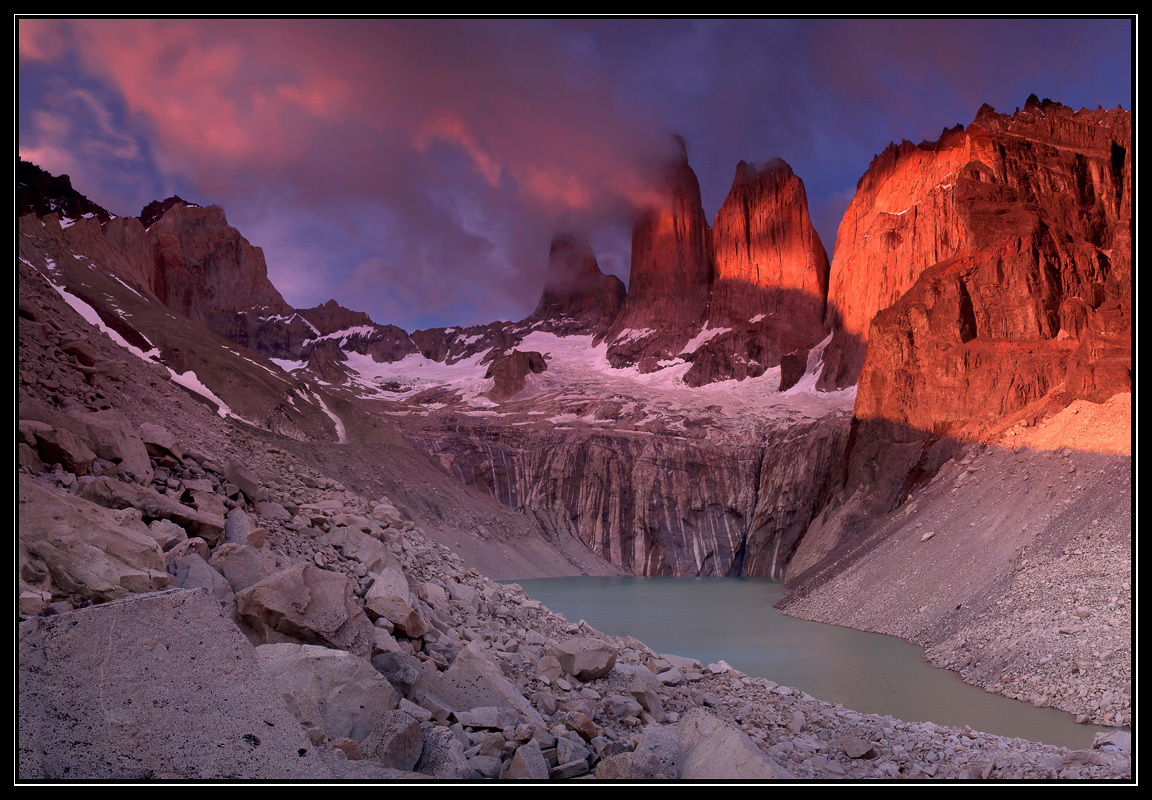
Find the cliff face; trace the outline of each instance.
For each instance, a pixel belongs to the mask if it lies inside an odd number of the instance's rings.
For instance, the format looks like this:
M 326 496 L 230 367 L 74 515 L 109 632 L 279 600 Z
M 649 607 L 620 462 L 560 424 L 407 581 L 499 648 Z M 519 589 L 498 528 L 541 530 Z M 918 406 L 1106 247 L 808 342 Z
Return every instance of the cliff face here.
M 260 309 L 288 315 L 294 312 L 269 280 L 262 250 L 253 246 L 228 224 L 220 206 L 200 207 L 176 202 L 147 228 L 146 235 L 155 261 L 155 276 L 151 290 L 169 307 L 214 330 L 222 317 L 229 320 L 236 312 Z
M 820 388 L 847 386 L 856 380 L 864 361 L 864 345 L 889 367 L 892 360 L 872 345 L 869 327 L 877 313 L 899 301 L 928 268 L 951 261 L 952 268 L 933 271 L 932 281 L 953 281 L 951 312 L 957 317 L 955 338 L 1039 343 L 1079 346 L 1085 330 L 1098 330 L 1097 339 L 1112 340 L 1125 323 L 1091 321 L 1100 314 L 1115 316 L 1130 300 L 1131 115 L 1123 110 L 1073 112 L 1064 106 L 1032 97 L 1023 110 L 1009 117 L 984 106 L 971 126 L 946 131 L 938 143 L 892 145 L 875 159 L 862 180 L 840 226 L 831 273 L 828 314 L 837 335 L 827 354 Z M 1104 382 L 1119 385 L 1113 366 Z M 1094 350 L 1111 350 L 1114 345 L 1102 341 Z M 908 303 L 926 301 L 922 291 Z
M 712 327 L 743 323 L 758 315 L 778 315 L 780 323 L 814 335 L 820 333 L 828 284 L 828 257 L 810 221 L 804 184 L 784 161 L 777 159 L 759 168 L 740 161 L 729 194 L 715 218 L 712 233 L 714 246 L 715 278 L 707 317 Z
M 635 365 L 644 373 L 685 361 L 693 363 L 683 380 L 693 387 L 717 381 L 759 376 L 789 356 L 803 363 L 809 349 L 827 336 L 824 322 L 828 280 L 828 257 L 809 220 L 803 184 L 786 163 L 777 159 L 760 168 L 740 162 L 727 200 L 709 229 L 701 207 L 698 183 L 682 147 L 680 159 L 668 166 L 665 174 L 666 206 L 647 212 L 634 226 L 630 282 L 623 309 L 606 335 L 609 361 L 615 367 Z
M 462 482 L 497 498 L 506 506 L 533 515 L 548 538 L 573 537 L 603 559 L 638 574 L 661 576 L 780 576 L 810 521 L 838 485 L 848 433 L 847 419 L 834 417 L 778 428 L 763 441 L 744 445 L 620 431 L 561 430 L 492 425 L 490 421 L 455 417 L 440 424 L 430 423 L 407 433 Z
M 843 222 L 833 270 L 829 315 L 840 315 L 840 327 L 828 349 L 823 378 L 830 383 L 851 378 L 854 359 L 862 360 L 843 492 L 824 516 L 829 524 L 811 527 L 808 540 L 822 540 L 824 553 L 841 552 L 877 530 L 872 524 L 913 496 L 970 441 L 995 442 L 1009 430 L 1029 428 L 1078 399 L 1100 402 L 1131 388 L 1131 116 L 1121 109 L 1074 112 L 1062 105 L 1030 99 L 1025 109 L 1009 117 L 984 106 L 968 129 L 948 132 L 938 144 L 892 148 L 875 161 Z M 876 290 L 867 295 L 865 273 L 836 272 L 838 264 L 857 264 L 876 263 Z M 851 332 L 871 307 L 879 307 L 867 331 L 867 353 L 862 355 L 863 329 Z M 880 201 L 893 186 L 921 186 L 897 196 L 900 202 Z M 853 305 L 850 287 L 854 279 L 864 300 Z M 906 258 L 895 258 L 885 248 L 905 249 Z M 881 208 L 871 217 L 859 211 L 869 205 Z M 909 283 L 891 300 L 884 292 Z
M 907 292 L 874 318 L 858 389 L 856 414 L 861 420 L 884 419 L 927 431 L 971 438 L 1054 391 L 1100 402 L 1131 387 L 1131 246 L 1130 242 L 1131 146 L 1130 114 L 1119 110 L 1075 113 L 1063 106 L 1031 104 L 1012 118 L 984 109 L 965 135 L 995 155 L 990 165 L 967 164 L 958 180 L 964 246 L 955 254 L 923 269 Z

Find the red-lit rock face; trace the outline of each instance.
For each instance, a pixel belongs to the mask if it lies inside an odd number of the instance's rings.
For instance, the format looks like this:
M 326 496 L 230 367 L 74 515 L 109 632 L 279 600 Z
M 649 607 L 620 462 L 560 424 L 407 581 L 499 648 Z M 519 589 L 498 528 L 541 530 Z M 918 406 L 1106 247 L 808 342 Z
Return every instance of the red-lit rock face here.
M 693 356 L 693 367 L 684 379 L 692 386 L 719 380 L 759 375 L 791 353 L 804 354 L 827 335 L 824 322 L 829 260 L 811 223 L 803 184 L 784 161 L 777 159 L 759 169 L 740 161 L 729 195 L 716 216 L 712 232 L 715 274 L 706 320 L 710 329 L 729 329 L 701 346 Z
M 851 380 L 853 359 L 852 337 L 868 344 L 859 378 L 856 415 L 860 419 L 882 418 L 927 431 L 969 436 L 1056 390 L 1097 402 L 1131 386 L 1131 119 L 1124 110 L 1074 112 L 1058 104 L 1030 101 L 1023 111 L 1008 117 L 984 107 L 966 131 L 950 131 L 938 144 L 892 147 L 872 163 L 842 224 L 834 260 L 829 314 L 838 316 L 846 346 L 825 364 L 827 384 Z
M 698 181 L 682 148 L 681 158 L 667 167 L 664 178 L 668 201 L 664 207 L 647 211 L 633 228 L 632 260 L 628 293 L 621 311 L 607 334 L 609 361 L 616 366 L 640 363 L 645 372 L 644 362 L 675 358 L 683 345 L 695 334 L 704 318 L 709 300 L 713 273 L 710 232 L 701 204 Z
M 155 258 L 155 278 L 152 289 L 166 305 L 196 321 L 209 324 L 213 316 L 251 309 L 268 309 L 267 313 L 292 313 L 292 309 L 269 281 L 262 248 L 253 246 L 228 224 L 222 209 L 218 206 L 200 207 L 178 203 L 173 205 L 148 227 L 145 235 Z
M 607 334 L 609 361 L 616 366 L 637 364 L 641 371 L 650 371 L 677 359 L 693 362 L 684 380 L 693 387 L 719 380 L 757 376 L 789 354 L 802 353 L 825 337 L 824 311 L 828 274 L 828 258 L 809 220 L 803 184 L 783 161 L 775 160 L 760 170 L 741 161 L 727 200 L 716 217 L 715 229 L 709 228 L 701 209 L 698 182 L 684 155 L 666 170 L 667 206 L 649 212 L 634 225 L 630 283 L 624 307 Z
M 828 258 L 809 218 L 804 184 L 782 160 L 777 159 L 759 169 L 740 161 L 729 195 L 716 216 L 712 232 L 714 245 L 715 277 L 708 317 L 712 327 L 744 323 L 759 314 L 776 314 L 791 317 L 798 312 L 809 318 L 814 307 L 818 318 L 796 321 L 802 326 L 822 328 L 823 301 L 827 292 Z

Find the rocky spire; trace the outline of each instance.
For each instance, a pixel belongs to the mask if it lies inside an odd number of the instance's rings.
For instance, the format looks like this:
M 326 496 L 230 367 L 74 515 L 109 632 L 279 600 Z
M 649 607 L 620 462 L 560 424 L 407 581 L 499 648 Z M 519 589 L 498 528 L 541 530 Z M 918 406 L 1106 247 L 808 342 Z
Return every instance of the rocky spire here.
M 647 209 L 633 225 L 632 258 L 628 292 L 623 308 L 606 336 L 609 341 L 608 358 L 614 366 L 641 363 L 641 370 L 654 369 L 659 360 L 677 357 L 681 347 L 696 333 L 705 316 L 713 277 L 710 229 L 702 208 L 698 181 L 688 162 L 684 139 L 675 136 L 679 154 L 664 167 L 662 180 L 665 203 L 659 207 Z
M 690 355 L 694 366 L 684 378 L 691 386 L 724 379 L 756 376 L 792 357 L 781 383 L 784 389 L 804 371 L 808 349 L 826 337 L 824 319 L 829 263 L 822 244 L 810 221 L 803 183 L 783 160 L 776 159 L 760 167 L 740 161 L 729 194 L 716 216 L 713 231 L 715 277 L 705 325 L 716 332 Z
M 558 333 L 569 334 L 600 331 L 614 318 L 623 303 L 626 291 L 624 284 L 617 276 L 603 274 L 589 243 L 583 235 L 571 233 L 557 233 L 550 246 L 548 271 L 543 292 L 537 307 L 527 321 L 545 323 L 544 327 Z

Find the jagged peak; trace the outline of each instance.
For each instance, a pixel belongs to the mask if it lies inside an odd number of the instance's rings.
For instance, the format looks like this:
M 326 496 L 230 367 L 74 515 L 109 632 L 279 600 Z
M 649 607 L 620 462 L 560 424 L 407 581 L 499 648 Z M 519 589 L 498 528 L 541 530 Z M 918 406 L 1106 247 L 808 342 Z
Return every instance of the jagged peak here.
M 787 176 L 795 174 L 790 165 L 778 156 L 762 164 L 740 160 L 736 168 L 736 172 L 732 186 L 753 182 L 765 177 L 776 174 Z
M 184 200 L 177 195 L 173 195 L 162 201 L 153 201 L 143 208 L 139 217 L 145 228 L 149 227 L 153 223 L 160 218 L 169 210 L 177 205 L 193 208 L 201 208 L 201 205 Z
M 17 217 L 33 212 L 40 217 L 55 213 L 64 218 L 77 219 L 86 216 L 95 216 L 105 223 L 113 217 L 111 213 L 74 189 L 67 174 L 55 176 L 31 162 L 19 158 L 17 169 Z

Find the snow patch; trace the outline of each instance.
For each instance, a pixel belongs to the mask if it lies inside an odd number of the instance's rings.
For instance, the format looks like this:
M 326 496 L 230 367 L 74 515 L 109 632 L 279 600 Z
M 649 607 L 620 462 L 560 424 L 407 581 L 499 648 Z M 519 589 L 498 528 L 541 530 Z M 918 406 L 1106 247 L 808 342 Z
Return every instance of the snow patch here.
M 313 393 L 313 397 L 317 400 L 323 412 L 333 421 L 336 431 L 338 443 L 347 443 L 346 429 L 342 421 L 326 404 L 320 395 Z
M 96 310 L 86 302 L 50 280 L 46 279 L 50 286 L 60 294 L 63 300 L 80 315 L 83 319 L 103 332 L 114 342 L 134 355 L 146 361 L 159 362 L 160 351 L 154 346 L 147 352 L 141 350 L 128 342 L 118 332 L 104 324 Z M 147 343 L 146 338 L 141 335 Z
M 721 334 L 731 331 L 731 328 L 722 328 L 710 329 L 706 321 L 699 333 L 685 345 L 680 354 L 688 355 L 692 354 L 702 345 L 713 338 Z
M 190 371 L 183 373 L 177 373 L 169 367 L 166 367 L 171 380 L 204 397 L 217 405 L 217 412 L 223 419 L 232 416 L 238 419 L 242 419 L 233 413 L 229 407 L 205 385 L 200 381 L 194 371 Z
M 293 361 L 285 359 L 271 358 L 268 360 L 275 364 L 285 372 L 290 373 L 296 370 L 302 369 L 306 367 L 306 361 Z
M 652 329 L 624 329 L 618 334 L 613 343 L 615 344 L 647 338 L 657 332 Z
M 376 327 L 369 325 L 364 325 L 340 330 L 323 336 L 318 336 L 318 340 L 338 339 L 342 342 L 346 341 L 351 338 L 361 337 L 366 338 L 370 336 L 376 332 Z
M 116 275 L 111 275 L 112 278 L 118 282 L 127 289 L 142 299 L 147 299 L 136 289 L 129 285 Z

